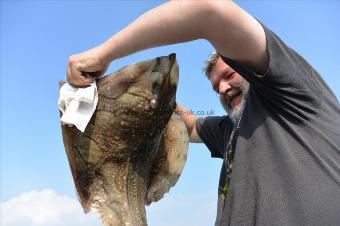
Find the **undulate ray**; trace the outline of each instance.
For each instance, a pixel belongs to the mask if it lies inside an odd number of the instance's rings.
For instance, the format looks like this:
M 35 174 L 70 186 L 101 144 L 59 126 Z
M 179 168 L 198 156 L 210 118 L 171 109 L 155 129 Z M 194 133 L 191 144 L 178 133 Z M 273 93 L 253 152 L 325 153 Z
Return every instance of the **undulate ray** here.
M 63 140 L 78 197 L 85 212 L 89 212 L 92 207 L 96 208 L 105 226 L 130 226 L 147 225 L 145 205 L 162 198 L 177 181 L 183 169 L 186 159 L 188 147 L 188 135 L 184 124 L 179 117 L 172 114 L 176 104 L 176 91 L 178 80 L 178 68 L 174 53 L 167 56 L 126 66 L 116 72 L 97 80 L 98 94 L 98 106 L 83 134 L 75 128 L 62 125 Z

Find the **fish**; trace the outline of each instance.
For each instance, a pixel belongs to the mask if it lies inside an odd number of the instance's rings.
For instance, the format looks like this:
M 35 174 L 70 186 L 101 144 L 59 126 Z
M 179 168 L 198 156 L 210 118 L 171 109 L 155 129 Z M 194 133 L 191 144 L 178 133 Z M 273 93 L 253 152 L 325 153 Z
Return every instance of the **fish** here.
M 187 130 L 183 121 L 174 111 L 176 104 L 176 93 L 179 77 L 179 70 L 175 53 L 170 55 L 128 65 L 113 73 L 97 79 L 98 101 L 96 108 L 84 132 L 79 131 L 75 126 L 61 125 L 62 136 L 66 154 L 71 171 L 77 196 L 85 213 L 94 208 L 101 219 L 104 226 L 143 226 L 147 225 L 145 206 L 160 200 L 177 182 L 183 170 L 187 156 L 189 140 Z M 59 87 L 66 82 L 60 81 Z

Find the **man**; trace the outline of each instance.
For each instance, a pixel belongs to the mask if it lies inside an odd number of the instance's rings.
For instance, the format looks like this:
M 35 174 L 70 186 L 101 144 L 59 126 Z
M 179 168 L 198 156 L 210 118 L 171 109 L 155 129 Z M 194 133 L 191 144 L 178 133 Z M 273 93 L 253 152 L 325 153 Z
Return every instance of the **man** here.
M 249 88 L 249 83 L 222 60 L 217 52 L 213 52 L 210 59 L 207 62 L 204 71 L 211 83 L 213 90 L 219 95 L 221 104 L 228 114 L 229 119 L 234 122 L 240 118 L 244 108 L 247 95 Z M 179 114 L 186 124 L 190 137 L 190 143 L 201 143 L 202 141 L 200 137 L 197 133 L 196 127 L 197 119 L 195 115 L 191 114 L 187 114 L 188 110 L 178 103 L 176 107 L 176 112 Z
M 96 48 L 70 57 L 67 72 L 67 78 L 70 83 L 77 86 L 86 86 L 92 82 L 95 76 L 101 75 L 105 71 L 112 60 L 147 48 L 204 38 L 212 44 L 219 54 L 215 56 L 215 63 L 211 64 L 208 74 L 214 90 L 219 93 L 221 102 L 228 111 L 228 116 L 199 119 L 182 115 L 193 143 L 203 141 L 208 147 L 213 157 L 219 157 L 224 159 L 219 182 L 219 195 L 216 225 L 340 225 L 340 108 L 337 99 L 315 70 L 299 55 L 287 46 L 272 32 L 232 2 L 228 1 L 170 1 L 144 14 L 130 25 Z M 177 111 L 184 109 L 179 104 Z

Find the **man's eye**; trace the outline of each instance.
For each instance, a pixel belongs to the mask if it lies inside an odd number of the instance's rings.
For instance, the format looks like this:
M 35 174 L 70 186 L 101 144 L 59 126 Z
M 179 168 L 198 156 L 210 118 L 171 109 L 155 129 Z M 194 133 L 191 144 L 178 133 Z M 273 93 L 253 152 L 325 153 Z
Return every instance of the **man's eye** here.
M 225 74 L 225 76 L 227 79 L 232 78 L 233 74 L 234 76 L 235 71 L 231 72 L 229 72 Z

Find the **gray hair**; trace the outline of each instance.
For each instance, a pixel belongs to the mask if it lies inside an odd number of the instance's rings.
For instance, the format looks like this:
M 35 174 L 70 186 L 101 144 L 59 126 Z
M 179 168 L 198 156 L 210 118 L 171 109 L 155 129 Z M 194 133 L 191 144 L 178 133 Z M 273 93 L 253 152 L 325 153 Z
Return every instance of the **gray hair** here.
M 210 74 L 212 70 L 212 69 L 215 65 L 220 56 L 219 55 L 215 50 L 214 52 L 212 52 L 209 56 L 210 58 L 206 61 L 205 62 L 205 66 L 202 71 L 204 72 L 208 79 L 210 78 Z

